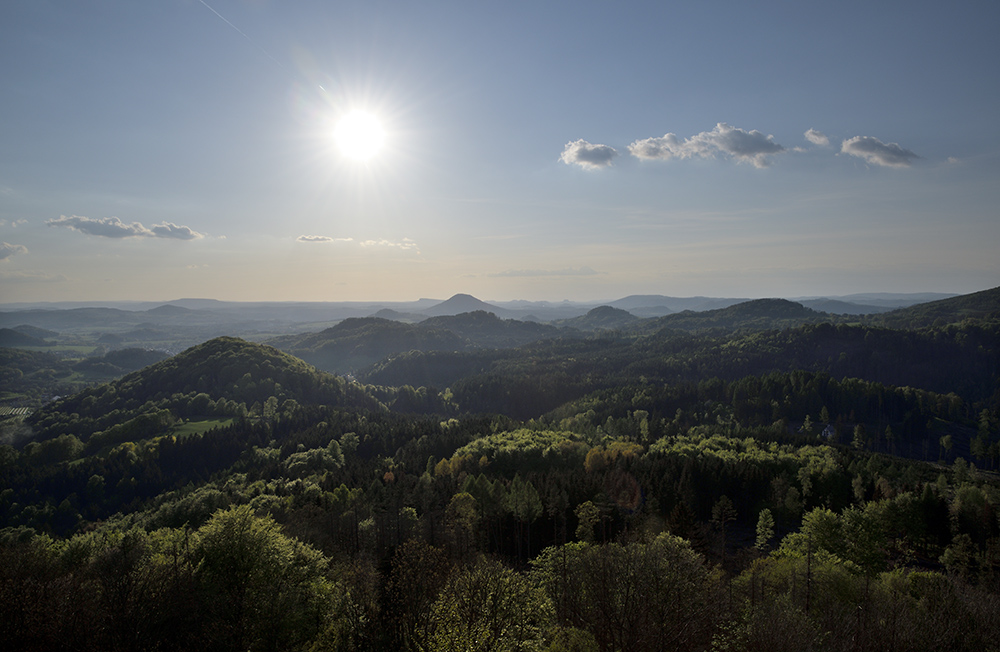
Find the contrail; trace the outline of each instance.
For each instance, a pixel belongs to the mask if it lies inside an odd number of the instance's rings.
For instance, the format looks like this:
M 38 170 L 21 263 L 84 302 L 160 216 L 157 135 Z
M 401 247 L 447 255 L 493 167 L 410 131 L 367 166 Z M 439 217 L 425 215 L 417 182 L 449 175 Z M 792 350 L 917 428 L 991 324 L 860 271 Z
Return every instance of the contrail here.
M 245 33 L 236 26 L 203 0 L 197 0 L 204 6 L 224 22 L 247 40 L 251 44 L 271 60 L 275 64 L 285 72 L 288 73 L 288 70 L 273 56 L 269 52 L 259 45 Z

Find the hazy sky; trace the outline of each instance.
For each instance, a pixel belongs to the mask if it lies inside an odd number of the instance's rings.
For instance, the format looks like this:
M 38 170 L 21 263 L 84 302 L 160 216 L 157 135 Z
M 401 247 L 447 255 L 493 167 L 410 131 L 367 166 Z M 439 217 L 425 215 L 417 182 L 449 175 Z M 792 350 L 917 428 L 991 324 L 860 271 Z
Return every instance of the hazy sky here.
M 612 299 L 631 294 L 746 296 L 838 295 L 859 292 L 971 292 L 1000 285 L 1000 3 L 990 2 L 608 2 L 487 2 L 279 0 L 14 0 L 0 5 L 0 301 L 167 299 L 201 297 L 234 300 L 407 300 L 466 292 L 484 299 Z M 384 145 L 367 161 L 346 157 L 333 133 L 341 117 L 360 110 L 382 123 Z

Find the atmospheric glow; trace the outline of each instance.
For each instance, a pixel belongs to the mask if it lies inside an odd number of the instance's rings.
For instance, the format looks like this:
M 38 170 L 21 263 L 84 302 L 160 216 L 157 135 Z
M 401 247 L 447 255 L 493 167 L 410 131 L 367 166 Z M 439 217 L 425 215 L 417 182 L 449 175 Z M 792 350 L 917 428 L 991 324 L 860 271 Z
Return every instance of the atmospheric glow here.
M 1000 53 L 995 31 L 1000 3 L 924 3 L 902 17 L 895 3 L 855 3 L 836 13 L 817 3 L 704 3 L 463 3 L 339 3 L 203 2 L 143 3 L 104 0 L 98 13 L 83 3 L 0 2 L 0 59 L 5 63 L 0 95 L 5 127 L 0 165 L 0 303 L 208 297 L 243 301 L 407 301 L 466 293 L 484 300 L 613 300 L 632 294 L 733 297 L 839 296 L 867 292 L 968 293 L 1000 285 L 1000 183 L 1000 84 L 990 84 Z M 704 25 L 702 30 L 669 30 L 670 25 Z
M 353 111 L 340 118 L 334 130 L 334 137 L 342 154 L 352 159 L 360 161 L 366 161 L 372 158 L 381 150 L 385 140 L 385 132 L 378 118 L 373 114 L 363 111 Z

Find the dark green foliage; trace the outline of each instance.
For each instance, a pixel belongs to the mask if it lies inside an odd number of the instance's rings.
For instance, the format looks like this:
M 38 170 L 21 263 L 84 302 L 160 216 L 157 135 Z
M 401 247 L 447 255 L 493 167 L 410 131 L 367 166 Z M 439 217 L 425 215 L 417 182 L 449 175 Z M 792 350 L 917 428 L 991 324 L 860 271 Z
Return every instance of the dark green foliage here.
M 9 328 L 0 328 L 0 347 L 30 347 L 49 346 L 50 344 L 43 339 Z
M 783 299 L 757 299 L 736 304 L 725 308 L 696 312 L 689 310 L 641 322 L 638 327 L 644 332 L 651 333 L 665 328 L 689 331 L 700 331 L 712 329 L 744 330 L 760 330 L 777 329 L 800 326 L 805 323 L 814 323 L 829 320 L 831 316 L 805 307 L 801 304 Z
M 405 353 L 379 364 L 371 376 L 395 380 L 371 388 L 328 376 L 277 350 L 225 337 L 46 407 L 30 420 L 36 435 L 22 447 L 0 446 L 0 637 L 17 649 L 341 649 L 697 649 L 992 649 L 1000 601 L 1000 491 L 988 468 L 1000 461 L 997 322 L 967 322 L 911 331 L 846 324 L 806 324 L 779 331 L 612 333 L 589 339 L 552 339 L 505 351 Z M 748 318 L 795 306 L 760 304 L 729 312 Z M 490 315 L 462 316 L 469 328 L 508 328 Z M 395 383 L 408 373 L 447 383 Z
M 40 439 L 71 433 L 86 441 L 96 433 L 103 432 L 144 415 L 169 410 L 175 417 L 222 416 L 243 416 L 256 404 L 262 405 L 272 398 L 280 403 L 293 398 L 296 402 L 374 408 L 378 403 L 361 388 L 319 371 L 300 360 L 270 347 L 227 337 L 212 340 L 107 384 L 85 390 L 73 396 L 55 402 L 36 412 L 29 421 Z M 134 440 L 147 438 L 163 433 L 166 422 L 160 419 L 155 427 L 144 423 L 142 436 L 135 436 L 136 423 L 127 436 Z M 113 434 L 107 435 L 108 443 L 127 440 Z M 254 416 L 263 416 L 259 407 Z
M 556 323 L 562 326 L 586 331 L 615 330 L 625 328 L 636 323 L 640 319 L 627 311 L 609 306 L 601 306 L 590 310 L 587 314 L 575 318 L 560 320 Z
M 432 317 L 419 323 L 417 327 L 421 329 L 439 330 L 447 330 L 467 340 L 471 346 L 479 348 L 490 348 L 501 349 L 520 346 L 540 340 L 562 337 L 573 334 L 566 329 L 547 324 L 509 319 L 500 319 L 494 313 L 478 310 L 451 316 Z
M 337 373 L 347 373 L 368 366 L 389 355 L 414 350 L 460 350 L 467 347 L 464 340 L 450 331 L 426 328 L 375 317 L 347 319 L 333 327 L 317 333 L 276 338 L 270 342 L 274 346 L 290 353 L 325 371 Z
M 921 304 L 893 311 L 880 316 L 873 320 L 892 328 L 924 328 L 962 321 L 968 319 L 987 321 L 996 321 L 1000 316 L 1000 287 L 969 294 Z
M 146 349 L 130 348 L 111 351 L 99 357 L 87 358 L 73 365 L 74 370 L 98 376 L 118 377 L 160 361 L 169 356 L 165 352 Z

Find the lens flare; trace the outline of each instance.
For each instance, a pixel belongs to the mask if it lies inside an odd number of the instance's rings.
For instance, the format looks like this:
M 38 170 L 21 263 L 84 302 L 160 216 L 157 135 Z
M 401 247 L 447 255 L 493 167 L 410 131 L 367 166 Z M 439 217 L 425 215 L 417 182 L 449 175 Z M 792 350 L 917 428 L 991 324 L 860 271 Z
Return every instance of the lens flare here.
M 362 111 L 355 111 L 345 115 L 337 122 L 334 132 L 334 138 L 342 154 L 349 158 L 360 161 L 367 161 L 377 154 L 383 146 L 385 139 L 385 132 L 378 118 L 373 114 Z

